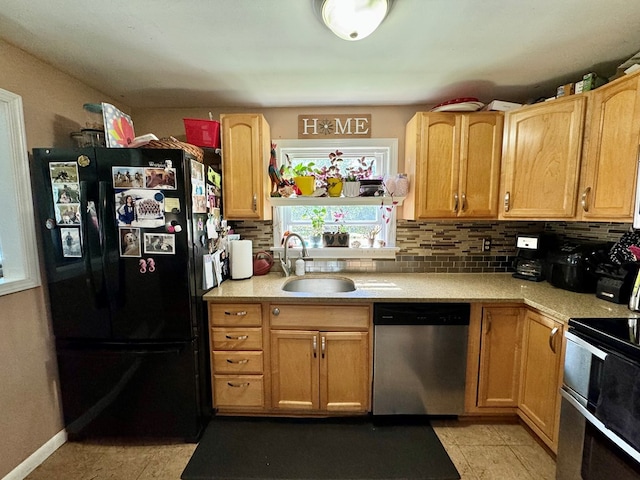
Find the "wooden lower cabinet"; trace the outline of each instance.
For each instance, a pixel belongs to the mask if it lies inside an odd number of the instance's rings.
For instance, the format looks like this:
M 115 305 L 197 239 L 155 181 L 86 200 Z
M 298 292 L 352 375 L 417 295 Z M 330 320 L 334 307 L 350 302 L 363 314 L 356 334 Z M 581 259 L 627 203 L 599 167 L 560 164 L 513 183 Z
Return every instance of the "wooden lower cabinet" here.
M 369 360 L 369 341 L 367 332 L 336 332 L 285 330 L 271 330 L 272 407 L 285 410 L 318 410 L 340 412 L 364 412 L 368 410 L 369 400 L 368 366 Z
M 508 407 L 515 408 L 518 404 L 522 327 L 522 312 L 520 308 L 512 307 L 488 307 L 483 309 L 478 393 L 477 402 L 478 407 Z
M 469 334 L 466 393 L 465 412 L 470 415 L 515 415 L 518 404 L 521 356 L 522 327 L 525 309 L 520 304 L 471 304 Z
M 557 449 L 557 440 L 559 424 L 560 390 L 562 379 L 563 341 L 563 324 L 535 311 L 527 310 L 524 321 L 522 362 L 521 366 L 522 370 L 519 394 L 518 414 L 555 453 Z
M 258 304 L 209 304 L 210 361 L 212 377 L 212 400 L 214 408 L 221 412 L 256 412 L 265 410 L 265 378 L 262 318 L 262 305 Z
M 467 415 L 518 415 L 540 438 L 551 450 L 556 451 L 559 425 L 560 389 L 562 381 L 563 355 L 563 324 L 535 310 L 521 305 L 487 304 L 472 304 L 469 335 L 468 360 L 465 410 Z
M 371 307 L 367 305 L 296 305 L 278 304 L 270 306 L 271 404 L 273 409 L 281 412 L 338 413 L 363 413 L 370 410 L 371 387 Z

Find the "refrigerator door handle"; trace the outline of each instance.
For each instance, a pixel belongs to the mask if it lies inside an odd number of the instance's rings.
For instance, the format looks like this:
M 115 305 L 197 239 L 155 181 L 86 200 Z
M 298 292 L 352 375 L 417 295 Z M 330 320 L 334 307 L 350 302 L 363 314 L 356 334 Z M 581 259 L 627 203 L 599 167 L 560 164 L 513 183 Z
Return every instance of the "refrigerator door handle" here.
M 119 289 L 117 274 L 113 275 L 110 269 L 109 257 L 110 253 L 109 247 L 110 243 L 108 240 L 105 226 L 108 218 L 108 208 L 107 193 L 111 183 L 104 181 L 99 181 L 99 223 L 100 239 L 102 250 L 101 258 L 104 275 L 105 287 L 108 298 L 116 298 L 114 296 Z
M 91 219 L 89 215 L 89 201 L 87 197 L 88 189 L 88 183 L 85 181 L 79 181 L 80 195 L 81 234 L 80 241 L 85 267 L 86 275 L 86 279 L 96 303 L 98 302 L 99 289 L 96 285 L 95 273 L 92 267 L 92 257 L 91 242 L 89 238 L 90 233 L 89 229 Z

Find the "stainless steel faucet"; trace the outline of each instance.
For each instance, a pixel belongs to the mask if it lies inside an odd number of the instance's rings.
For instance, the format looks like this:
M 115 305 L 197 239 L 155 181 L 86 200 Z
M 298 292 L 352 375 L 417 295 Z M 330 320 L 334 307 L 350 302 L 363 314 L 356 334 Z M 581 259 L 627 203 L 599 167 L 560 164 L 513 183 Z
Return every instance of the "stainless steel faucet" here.
M 290 276 L 291 268 L 290 261 L 287 255 L 289 239 L 292 237 L 296 237 L 300 240 L 302 247 L 302 254 L 303 258 L 308 258 L 308 253 L 305 242 L 299 234 L 294 233 L 290 233 L 284 240 L 284 256 L 280 258 L 281 267 L 286 277 Z

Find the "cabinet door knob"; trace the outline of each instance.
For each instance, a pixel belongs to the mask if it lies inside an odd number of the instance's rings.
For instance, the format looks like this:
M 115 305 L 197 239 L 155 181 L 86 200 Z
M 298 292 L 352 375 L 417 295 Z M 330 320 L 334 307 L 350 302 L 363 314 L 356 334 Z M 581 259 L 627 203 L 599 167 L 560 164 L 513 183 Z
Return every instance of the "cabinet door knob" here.
M 591 189 L 591 187 L 587 187 L 583 192 L 581 198 L 581 205 L 583 209 L 584 213 L 589 211 L 589 205 L 588 200 Z
M 505 194 L 504 199 L 504 211 L 507 212 L 509 211 L 510 207 L 510 192 L 507 191 Z
M 278 316 L 280 313 L 280 312 L 279 308 L 275 307 L 274 309 L 273 307 L 272 313 L 274 316 Z

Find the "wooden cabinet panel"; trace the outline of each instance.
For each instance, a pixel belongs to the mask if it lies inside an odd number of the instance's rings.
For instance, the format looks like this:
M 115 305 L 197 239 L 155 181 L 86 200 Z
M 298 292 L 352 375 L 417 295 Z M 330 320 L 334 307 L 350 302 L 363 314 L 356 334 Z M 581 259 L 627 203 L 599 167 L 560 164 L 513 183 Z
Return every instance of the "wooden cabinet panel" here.
M 527 311 L 524 324 L 522 364 L 522 373 L 519 397 L 519 414 L 527 424 L 538 433 L 543 441 L 555 451 L 557 447 L 557 434 L 559 422 L 560 388 L 562 379 L 561 362 L 562 358 L 563 324 L 536 312 Z
M 504 118 L 501 113 L 477 113 L 462 116 L 462 128 L 460 156 L 460 170 L 458 191 L 460 195 L 458 217 L 489 218 L 497 218 L 502 144 L 502 137 Z
M 231 328 L 215 327 L 211 329 L 211 340 L 212 350 L 262 350 L 262 328 Z
M 272 328 L 310 328 L 315 330 L 324 329 L 328 330 L 343 329 L 366 329 L 370 326 L 371 312 L 369 305 L 302 305 L 270 304 L 270 322 Z
M 321 357 L 320 362 L 320 391 L 321 397 L 320 404 L 321 408 L 330 411 L 343 411 L 366 412 L 369 408 L 370 388 L 368 371 L 366 367 L 369 363 L 369 344 L 367 332 L 320 332 Z
M 405 199 L 402 209 L 403 219 L 422 219 L 466 217 L 481 218 L 496 218 L 502 140 L 503 116 L 501 112 L 487 112 L 466 114 L 419 112 L 411 119 L 406 128 L 405 155 L 404 169 L 410 178 L 410 191 Z
M 431 114 L 422 116 L 421 143 L 422 155 L 416 159 L 417 167 L 416 181 L 418 181 L 421 192 L 418 196 L 418 218 L 438 218 L 455 216 L 455 203 L 454 196 L 457 192 L 459 169 L 460 127 L 460 117 L 455 115 L 441 114 Z
M 270 191 L 270 183 L 267 169 L 270 156 L 270 130 L 268 124 L 262 115 L 258 114 L 221 114 L 223 189 L 224 215 L 226 219 L 245 219 L 268 220 L 272 217 L 270 204 L 266 198 Z
M 261 304 L 220 304 L 212 303 L 208 306 L 210 333 L 210 358 L 212 385 L 212 404 L 221 412 L 257 412 L 265 410 L 265 377 L 267 382 L 269 372 L 265 372 L 264 360 Z
M 312 305 L 270 304 L 271 342 L 271 404 L 274 409 L 307 412 L 316 414 L 324 412 L 367 412 L 370 408 L 371 386 L 371 345 L 369 339 L 369 332 L 371 328 L 371 305 Z
M 505 114 L 505 125 L 501 188 L 500 217 L 507 219 L 516 218 L 539 219 L 572 219 L 575 215 L 584 121 L 585 96 L 575 95 L 549 102 L 516 109 Z
M 640 74 L 633 74 L 622 78 L 588 93 L 587 102 L 587 117 L 581 186 L 582 195 L 580 209 L 581 217 L 586 220 L 631 221 L 633 216 L 638 160 L 638 146 L 640 142 Z
M 522 314 L 520 308 L 506 307 L 490 307 L 483 310 L 478 393 L 477 404 L 481 407 L 517 407 L 519 387 L 522 331 Z
M 262 351 L 212 351 L 212 368 L 216 373 L 225 374 L 259 374 L 263 373 L 263 361 L 264 355 Z
M 221 375 L 213 374 L 213 389 L 215 393 L 215 406 L 219 408 L 258 407 L 264 407 L 264 394 L 263 379 L 262 375 Z
M 272 407 L 287 410 L 317 410 L 319 406 L 319 355 L 318 332 L 310 331 L 282 330 L 271 330 Z
M 209 316 L 212 325 L 229 326 L 262 326 L 262 310 L 260 304 L 221 304 L 213 303 L 209 305 Z

